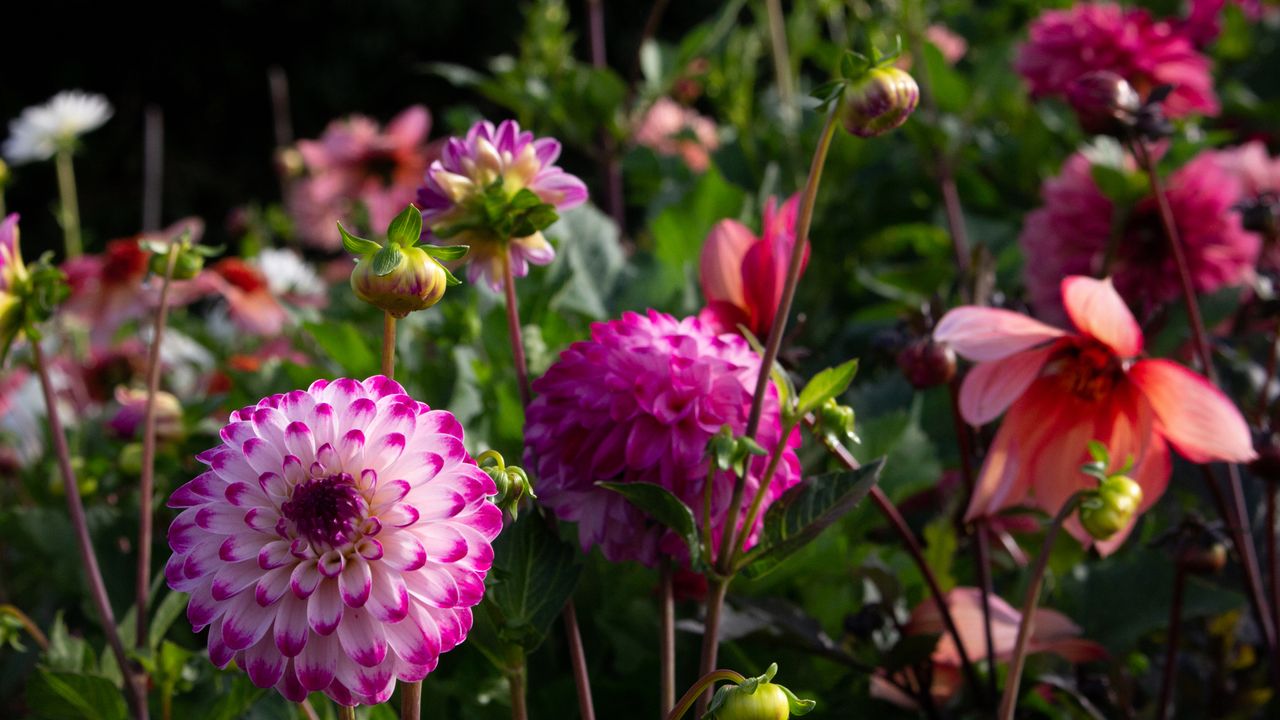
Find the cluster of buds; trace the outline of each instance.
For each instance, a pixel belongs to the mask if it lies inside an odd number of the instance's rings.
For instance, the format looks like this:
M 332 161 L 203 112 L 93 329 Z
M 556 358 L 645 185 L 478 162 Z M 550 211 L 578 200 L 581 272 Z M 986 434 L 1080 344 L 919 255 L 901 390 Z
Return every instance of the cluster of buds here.
M 174 280 L 189 280 L 195 278 L 203 268 L 205 260 L 221 253 L 224 248 L 200 245 L 194 241 L 195 229 L 186 223 L 175 238 L 160 238 L 152 237 L 141 239 L 138 245 L 152 254 L 149 261 L 148 267 L 151 272 L 162 277 L 167 276 Z
M 1109 472 L 1110 460 L 1108 450 L 1102 443 L 1092 440 L 1089 444 L 1089 451 L 1093 461 L 1082 466 L 1081 471 L 1099 480 L 1098 488 L 1087 491 L 1079 506 L 1079 518 L 1082 526 L 1095 540 L 1106 540 L 1127 527 L 1138 513 L 1143 497 L 1143 492 L 1139 484 L 1127 475 L 1133 464 L 1131 457 L 1118 472 Z
M 1153 141 L 1172 135 L 1172 126 L 1163 113 L 1162 104 L 1172 90 L 1172 86 L 1160 86 L 1153 90 L 1144 103 L 1136 90 L 1126 79 L 1111 71 L 1101 70 L 1087 73 L 1074 81 L 1067 90 L 1067 98 L 1075 112 L 1082 129 L 1089 134 L 1110 136 L 1122 139 L 1137 137 Z
M 478 455 L 476 462 L 494 481 L 497 488 L 493 501 L 499 508 L 509 513 L 513 521 L 518 518 L 519 504 L 524 497 L 536 499 L 531 482 L 526 472 L 518 466 L 506 464 L 501 454 L 493 450 L 488 450 Z
M 840 78 L 820 86 L 813 94 L 823 101 L 824 106 L 832 102 L 841 102 L 839 114 L 843 126 L 850 134 L 864 138 L 876 137 L 901 126 L 917 107 L 920 97 L 918 84 L 910 74 L 895 65 L 901 53 L 900 41 L 898 50 L 885 57 L 872 45 L 870 58 L 849 50 L 841 59 Z
M 422 233 L 422 216 L 417 207 L 411 204 L 389 224 L 385 245 L 352 235 L 339 222 L 338 226 L 344 248 L 358 258 L 350 280 L 353 291 L 362 300 L 398 318 L 403 318 L 411 312 L 431 307 L 442 299 L 448 286 L 461 284 L 440 261 L 458 260 L 467 254 L 468 247 L 461 245 L 444 247 L 420 244 Z
M 68 294 L 64 274 L 52 264 L 51 254 L 47 253 L 31 266 L 25 264 L 21 254 L 18 215 L 13 214 L 0 221 L 0 362 L 2 362 L 15 339 L 24 332 L 32 334 L 39 323 L 51 317 L 56 307 Z
M 720 720 L 786 720 L 793 715 L 802 716 L 811 711 L 816 704 L 813 700 L 801 699 L 784 686 L 770 682 L 777 671 L 777 663 L 772 663 L 762 676 L 745 679 L 742 683 L 722 685 L 714 695 L 705 717 Z
M 852 407 L 840 404 L 835 398 L 828 398 L 819 408 L 815 414 L 816 428 L 826 444 L 833 446 L 849 443 L 860 444 L 860 439 L 856 433 L 855 422 L 855 413 Z
M 709 440 L 707 451 L 717 469 L 723 471 L 731 471 L 740 476 L 745 474 L 746 464 L 751 456 L 764 456 L 769 453 L 752 438 L 736 436 L 730 426 L 724 425 L 718 433 Z

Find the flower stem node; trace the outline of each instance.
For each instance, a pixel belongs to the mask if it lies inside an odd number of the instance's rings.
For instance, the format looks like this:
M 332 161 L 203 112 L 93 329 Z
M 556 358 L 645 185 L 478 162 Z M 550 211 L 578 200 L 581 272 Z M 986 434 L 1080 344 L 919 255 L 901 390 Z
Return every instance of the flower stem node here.
M 514 465 L 506 465 L 501 454 L 493 450 L 489 450 L 477 456 L 477 463 L 494 481 L 498 491 L 492 500 L 499 508 L 510 513 L 513 521 L 517 519 L 520 501 L 526 496 L 536 499 L 529 477 L 523 469 Z
M 762 676 L 747 679 L 742 683 L 725 685 L 718 689 L 704 717 L 719 720 L 786 720 L 793 715 L 800 716 L 809 713 L 817 704 L 812 700 L 801 700 L 785 687 L 770 682 L 777 670 L 777 664 L 773 663 Z
M 442 299 L 448 286 L 461 284 L 440 261 L 461 259 L 469 249 L 461 245 L 445 247 L 419 244 L 422 228 L 422 217 L 417 207 L 411 204 L 388 225 L 386 245 L 352 235 L 339 223 L 344 248 L 358 258 L 350 280 L 353 291 L 362 300 L 401 319 L 411 312 L 431 307 Z
M 1079 512 L 1081 524 L 1092 537 L 1098 540 L 1106 540 L 1127 527 L 1137 513 L 1143 497 L 1142 489 L 1134 480 L 1125 475 L 1118 474 L 1107 477 L 1099 484 L 1098 488 L 1082 501 Z

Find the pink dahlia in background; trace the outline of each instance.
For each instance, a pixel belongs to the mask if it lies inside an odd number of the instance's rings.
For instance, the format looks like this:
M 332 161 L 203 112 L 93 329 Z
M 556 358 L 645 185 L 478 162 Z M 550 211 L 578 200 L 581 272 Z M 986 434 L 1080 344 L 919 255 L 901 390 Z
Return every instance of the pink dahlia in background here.
M 1081 473 L 1080 467 L 1090 460 L 1087 443 L 1096 440 L 1107 446 L 1118 471 L 1128 458 L 1135 462 L 1129 474 L 1143 489 L 1142 512 L 1156 502 L 1165 490 L 1171 473 L 1170 445 L 1191 462 L 1245 462 L 1255 457 L 1249 428 L 1233 402 L 1201 376 L 1184 367 L 1163 359 L 1139 359 L 1145 341 L 1137 322 L 1110 281 L 1072 275 L 1061 282 L 1063 301 L 1075 331 L 1070 333 L 1008 310 L 969 306 L 953 309 L 942 318 L 934 332 L 935 340 L 950 344 L 958 354 L 977 363 L 966 375 L 959 396 L 960 411 L 967 422 L 980 426 L 1006 415 L 989 449 L 967 511 L 967 519 L 994 515 L 1011 506 L 1030 505 L 1055 515 L 1075 491 L 1095 487 L 1098 481 Z M 1097 546 L 1104 555 L 1116 549 L 1132 529 L 1131 525 Z M 1090 544 L 1091 539 L 1074 514 L 1064 527 L 1083 543 Z
M 220 444 L 196 457 L 210 469 L 174 492 L 168 506 L 182 510 L 168 530 L 172 555 L 164 572 L 171 588 L 191 594 L 187 614 L 196 631 L 208 628 L 209 658 L 221 668 L 234 659 L 257 687 L 275 687 L 289 700 L 302 701 L 309 691 L 322 691 L 343 705 L 384 703 L 398 680 L 418 682 L 436 666 L 440 654 L 460 644 L 472 625 L 471 607 L 480 601 L 493 556 L 491 543 L 502 527 L 501 511 L 488 499 L 497 488 L 464 450 L 462 429 L 451 413 L 431 410 L 384 376 L 364 380 L 317 381 L 307 390 L 272 396 L 231 414 Z
M 426 144 L 432 117 L 424 106 L 416 105 L 401 112 L 383 129 L 372 119 L 358 114 L 331 122 L 319 140 L 301 140 L 297 145 L 305 175 L 290 186 L 287 205 L 303 241 L 312 247 L 336 251 L 342 244 L 335 225 L 340 221 L 355 232 L 383 233 L 391 220 L 414 199 L 422 174 L 430 159 Z
M 1021 47 L 1016 62 L 1016 69 L 1027 81 L 1034 96 L 1064 95 L 1074 80 L 1091 71 L 1105 70 L 1114 72 L 1129 81 L 1144 98 L 1156 87 L 1170 84 L 1174 89 L 1163 105 L 1166 116 L 1173 118 L 1194 114 L 1215 115 L 1220 109 L 1213 87 L 1209 59 L 1198 51 L 1190 38 L 1181 33 L 1169 22 L 1153 20 L 1147 10 L 1126 8 L 1111 3 L 1081 3 L 1064 10 L 1049 10 L 1040 15 L 1030 27 L 1028 42 Z
M 1187 17 L 1180 23 L 1180 30 L 1199 47 L 1204 47 L 1216 40 L 1221 31 L 1221 15 L 1229 0 L 1191 0 Z M 1266 10 L 1262 0 L 1232 0 L 1249 20 L 1256 21 L 1262 18 Z
M 743 224 L 735 220 L 723 220 L 713 227 L 700 253 L 699 280 L 707 306 L 699 313 L 699 319 L 716 333 L 737 333 L 741 324 L 762 341 L 769 335 L 782 294 L 787 269 L 795 242 L 795 227 L 799 196 L 794 194 L 779 208 L 775 197 L 769 199 L 764 209 L 761 235 L 757 236 Z M 803 262 L 807 265 L 809 250 L 805 247 Z
M 425 226 L 433 234 L 452 243 L 469 245 L 468 278 L 473 283 L 483 281 L 497 292 L 503 288 L 505 267 L 509 264 L 513 277 L 526 276 L 529 264 L 546 265 L 554 259 L 555 251 L 539 230 L 522 237 L 504 237 L 493 228 L 485 208 L 487 198 L 491 204 L 506 204 L 521 190 L 529 189 L 540 201 L 562 211 L 580 205 L 587 200 L 587 190 L 582 181 L 554 164 L 561 151 L 561 144 L 553 138 L 535 138 L 531 132 L 523 131 L 514 120 L 506 120 L 496 127 L 488 121 L 477 122 L 463 138 L 449 138 L 439 158 L 430 164 L 418 196 Z
M 1026 216 L 1019 240 L 1026 257 L 1035 259 L 1024 265 L 1025 282 L 1037 314 L 1057 324 L 1065 320 L 1059 289 L 1060 279 L 1068 275 L 1096 275 L 1101 272 L 1112 235 L 1113 205 L 1094 182 L 1089 159 L 1079 152 L 1067 160 L 1060 175 L 1045 182 L 1041 190 L 1044 205 Z M 1223 170 L 1214 152 L 1204 152 L 1168 177 L 1166 187 L 1174 219 L 1184 245 L 1195 290 L 1202 293 L 1245 282 L 1251 277 L 1260 249 L 1260 237 L 1242 228 L 1239 213 L 1232 209 L 1241 198 L 1239 181 Z M 1144 198 L 1133 208 L 1118 239 L 1109 272 L 1117 290 L 1140 315 L 1181 297 L 1179 280 L 1154 197 Z
M 667 97 L 661 97 L 651 105 L 638 122 L 633 137 L 637 144 L 651 149 L 660 155 L 681 157 L 684 163 L 695 173 L 705 172 L 710 163 L 710 153 L 720 146 L 715 121 L 699 114 L 696 110 L 682 105 Z
M 662 555 L 685 561 L 689 554 L 679 538 L 649 518 L 620 495 L 596 485 L 599 481 L 644 482 L 660 485 L 684 501 L 701 523 L 704 490 L 709 468 L 707 442 L 726 424 L 739 434 L 744 431 L 761 360 L 740 336 L 715 334 L 697 318 L 681 320 L 651 310 L 645 315 L 627 313 L 619 320 L 593 324 L 591 340 L 574 343 L 533 386 L 537 396 L 528 408 L 526 424 L 526 462 L 536 469 L 538 498 L 562 519 L 577 522 L 582 549 L 598 545 L 610 561 L 635 560 L 653 567 Z M 767 491 L 766 506 L 800 479 L 800 465 L 794 450 L 801 442 L 797 431 L 786 438 L 783 459 Z M 711 510 L 713 537 L 719 537 L 725 528 L 735 477 L 727 471 L 713 474 Z M 782 441 L 776 390 L 770 386 L 757 440 L 770 452 Z M 753 458 L 746 483 L 746 498 L 752 498 L 765 469 L 766 457 Z M 753 544 L 764 513 L 748 534 L 747 544 Z
M 936 602 L 931 596 L 914 609 L 903 629 L 906 636 L 940 636 L 931 656 L 932 670 L 930 693 L 939 706 L 945 704 L 958 692 L 963 684 L 961 658 L 955 642 L 947 632 Z M 1062 613 L 1041 608 L 1036 610 L 1028 645 L 1028 653 L 1052 652 L 1073 663 L 1082 663 L 1104 659 L 1108 654 L 1099 643 L 1079 638 L 1082 630 Z M 946 594 L 945 601 L 954 621 L 967 656 L 976 663 L 988 659 L 981 589 L 970 587 L 957 587 Z M 989 606 L 996 663 L 1007 661 L 1013 656 L 1022 614 L 997 595 L 989 595 Z M 906 708 L 917 708 L 915 700 L 887 681 L 883 675 L 872 677 L 871 695 Z M 900 683 L 907 680 L 909 671 L 903 671 L 894 676 Z

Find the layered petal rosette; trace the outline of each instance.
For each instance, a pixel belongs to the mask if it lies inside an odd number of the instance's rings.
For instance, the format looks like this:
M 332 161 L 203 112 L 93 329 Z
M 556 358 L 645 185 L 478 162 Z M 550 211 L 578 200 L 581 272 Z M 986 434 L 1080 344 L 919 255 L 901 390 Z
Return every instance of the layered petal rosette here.
M 341 704 L 376 704 L 389 699 L 397 681 L 419 681 L 435 667 L 440 654 L 460 644 L 472 625 L 471 607 L 480 601 L 493 556 L 491 543 L 502 527 L 501 511 L 489 500 L 496 486 L 463 449 L 463 431 L 451 413 L 431 410 L 389 379 L 378 375 L 365 380 L 318 381 L 306 390 L 275 395 L 231 414 L 219 445 L 197 456 L 210 469 L 172 493 L 168 506 L 182 510 L 167 532 L 173 553 L 164 570 L 169 586 L 191 594 L 187 615 L 196 631 L 207 629 L 210 659 L 221 668 L 234 659 L 258 687 L 276 687 L 288 700 L 301 701 L 309 691 L 322 691 Z
M 760 366 L 760 358 L 737 334 L 716 334 L 697 318 L 679 319 L 651 310 L 645 315 L 626 313 L 621 319 L 592 325 L 592 339 L 573 344 L 533 386 L 537 396 L 528 409 L 526 425 L 526 464 L 537 469 L 539 499 L 562 519 L 577 522 L 582 549 L 598 545 L 610 561 L 635 560 L 653 567 L 663 555 L 686 561 L 688 553 L 679 537 L 642 513 L 619 494 L 596 485 L 599 481 L 644 482 L 661 485 L 689 506 L 701 523 L 704 492 L 709 473 L 708 442 L 726 424 L 737 434 L 744 431 Z M 766 493 L 765 506 L 801 479 L 800 464 L 794 450 L 801 442 L 797 430 L 783 440 L 776 389 L 769 386 L 757 440 L 769 452 L 785 441 L 780 465 Z M 734 474 L 718 471 L 711 475 L 711 512 L 713 537 L 719 537 L 727 525 Z M 754 457 L 746 479 L 746 498 L 753 497 L 767 465 L 766 457 Z M 752 545 L 763 519 L 759 518 L 746 539 Z
M 459 244 L 469 245 L 468 277 L 471 282 L 485 281 L 494 291 L 502 288 L 505 262 L 510 264 L 513 277 L 526 276 L 529 264 L 547 265 L 555 258 L 554 249 L 540 232 L 509 234 L 496 226 L 511 222 L 515 214 L 530 209 L 512 201 L 525 189 L 539 201 L 561 211 L 580 205 L 588 199 L 584 182 L 555 165 L 562 147 L 554 138 L 537 138 L 510 119 L 496 126 L 486 120 L 476 123 L 463 138 L 449 138 L 439 159 L 430 164 L 418 196 L 425 226 L 437 237 Z
M 934 332 L 936 341 L 949 343 L 958 354 L 977 363 L 965 377 L 959 396 L 960 411 L 967 422 L 979 426 L 1005 416 L 987 454 L 967 511 L 968 519 L 997 514 L 1001 509 L 1027 504 L 1055 515 L 1073 493 L 1098 484 L 1079 469 L 1090 460 L 1087 444 L 1095 440 L 1104 443 L 1117 467 L 1132 458 L 1134 464 L 1128 475 L 1143 488 L 1142 513 L 1162 496 L 1171 474 L 1170 446 L 1192 462 L 1245 462 L 1255 457 L 1248 426 L 1233 402 L 1200 375 L 1165 359 L 1139 359 L 1144 340 L 1140 327 L 1110 281 L 1072 275 L 1061 282 L 1062 299 L 1076 332 L 1067 332 L 1009 310 L 979 307 L 959 307 L 945 314 Z M 1132 523 L 1111 539 L 1097 544 L 1103 554 L 1117 549 L 1132 528 Z M 1083 543 L 1093 542 L 1074 514 L 1064 526 Z

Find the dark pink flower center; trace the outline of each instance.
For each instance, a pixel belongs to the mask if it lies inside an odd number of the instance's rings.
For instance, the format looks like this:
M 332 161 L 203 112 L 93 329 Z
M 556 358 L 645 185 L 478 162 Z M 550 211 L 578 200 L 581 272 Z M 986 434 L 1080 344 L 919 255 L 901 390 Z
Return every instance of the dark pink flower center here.
M 281 506 L 285 518 L 293 522 L 299 535 L 316 544 L 338 547 L 352 539 L 366 509 L 366 502 L 356 487 L 350 474 L 342 473 L 320 478 L 314 478 L 295 486 L 290 499 Z
M 1065 390 L 1084 400 L 1096 401 L 1106 397 L 1123 378 L 1123 370 L 1115 353 L 1109 348 L 1096 341 L 1087 340 L 1079 344 L 1070 346 L 1061 350 L 1055 359 L 1061 361 L 1057 376 Z

